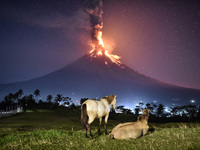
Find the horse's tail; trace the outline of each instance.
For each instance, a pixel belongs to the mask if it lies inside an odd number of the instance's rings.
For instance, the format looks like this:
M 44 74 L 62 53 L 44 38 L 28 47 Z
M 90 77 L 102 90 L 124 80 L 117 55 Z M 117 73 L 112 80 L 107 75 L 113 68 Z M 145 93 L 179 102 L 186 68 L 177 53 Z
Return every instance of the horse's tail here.
M 84 104 L 82 106 L 81 113 L 81 117 L 83 125 L 83 129 L 86 130 L 88 123 L 87 108 L 86 110 L 87 106 L 88 105 Z
M 109 135 L 109 139 L 114 139 L 114 134 L 110 133 Z

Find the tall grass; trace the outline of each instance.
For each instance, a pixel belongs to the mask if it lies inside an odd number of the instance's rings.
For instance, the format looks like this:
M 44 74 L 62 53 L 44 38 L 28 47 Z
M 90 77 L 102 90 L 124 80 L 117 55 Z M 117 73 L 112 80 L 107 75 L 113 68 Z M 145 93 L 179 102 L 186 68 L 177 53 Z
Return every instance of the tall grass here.
M 84 133 L 81 129 L 82 127 L 80 121 L 80 112 L 64 111 L 35 111 L 33 112 L 25 113 L 14 116 L 8 118 L 4 118 L 0 119 L 0 149 L 20 149 L 24 150 L 33 149 L 59 149 L 84 149 L 88 150 L 99 149 L 117 149 L 124 150 L 122 149 L 159 150 L 179 150 L 200 149 L 200 123 L 179 123 L 157 124 L 150 124 L 151 128 L 151 133 L 147 135 L 137 139 L 119 140 L 113 140 L 108 138 L 108 135 L 103 134 L 99 136 L 97 130 L 98 121 L 94 122 L 91 126 L 94 139 L 85 139 Z M 119 123 L 114 120 L 109 120 L 109 126 L 108 131 L 111 131 L 114 126 Z

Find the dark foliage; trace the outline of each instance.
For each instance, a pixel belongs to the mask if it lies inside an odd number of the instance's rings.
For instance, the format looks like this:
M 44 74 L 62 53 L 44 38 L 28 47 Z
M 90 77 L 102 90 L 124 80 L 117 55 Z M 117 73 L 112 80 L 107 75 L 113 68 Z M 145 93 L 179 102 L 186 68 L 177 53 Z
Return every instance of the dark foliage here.
M 152 103 L 147 103 L 145 106 L 145 104 L 141 102 L 138 106 L 135 107 L 134 112 L 130 109 L 125 108 L 123 105 L 117 107 L 117 111 L 111 108 L 111 110 L 109 118 L 112 119 L 124 122 L 129 122 L 136 121 L 138 116 L 140 113 L 140 109 L 149 108 L 150 110 L 149 122 L 156 123 L 177 122 L 200 122 L 200 106 L 191 105 L 177 106 L 170 108 L 167 112 L 163 104 L 156 105 Z M 36 89 L 33 94 L 28 95 L 24 95 L 23 90 L 21 89 L 15 93 L 10 93 L 4 97 L 4 102 L 3 100 L 0 104 L 0 110 L 3 111 L 10 111 L 8 110 L 16 109 L 18 106 L 23 107 L 23 111 L 26 111 L 28 109 L 66 109 L 75 111 L 79 111 L 81 108 L 81 104 L 85 102 L 88 98 L 81 98 L 80 103 L 80 105 L 75 105 L 72 101 L 70 97 L 65 97 L 61 94 L 56 95 L 54 99 L 52 95 L 47 95 L 46 101 L 39 99 L 40 97 L 40 90 Z

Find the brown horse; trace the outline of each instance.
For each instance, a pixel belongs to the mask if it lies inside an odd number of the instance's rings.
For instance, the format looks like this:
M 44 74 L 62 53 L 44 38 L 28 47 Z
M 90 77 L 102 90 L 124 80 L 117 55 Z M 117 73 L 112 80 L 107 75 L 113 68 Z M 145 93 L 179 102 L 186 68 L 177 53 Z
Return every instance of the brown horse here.
M 125 139 L 132 138 L 134 139 L 142 136 L 146 134 L 149 129 L 148 123 L 149 113 L 149 109 L 146 109 L 142 110 L 143 114 L 139 116 L 137 122 L 130 122 L 117 125 L 112 131 L 109 135 L 109 138 L 114 139 Z
M 99 101 L 90 99 L 84 102 L 81 107 L 81 118 L 83 123 L 83 127 L 85 131 L 85 136 L 88 137 L 87 135 L 87 131 L 88 129 L 90 133 L 90 137 L 93 138 L 90 127 L 90 125 L 94 120 L 96 118 L 100 119 L 99 120 L 99 125 L 98 132 L 100 135 L 100 128 L 102 121 L 102 117 L 106 116 L 105 117 L 105 134 L 107 134 L 107 122 L 109 115 L 110 110 L 110 106 L 113 106 L 114 110 L 116 107 L 116 95 L 112 95 L 104 97 Z

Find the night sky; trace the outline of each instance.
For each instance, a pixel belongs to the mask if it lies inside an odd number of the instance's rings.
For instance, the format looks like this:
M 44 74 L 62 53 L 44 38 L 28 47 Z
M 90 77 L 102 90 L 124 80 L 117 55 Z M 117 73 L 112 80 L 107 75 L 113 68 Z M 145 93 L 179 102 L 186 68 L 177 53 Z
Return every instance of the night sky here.
M 121 56 L 121 61 L 125 64 L 143 74 L 168 83 L 191 88 L 196 88 L 200 89 L 200 0 L 108 0 L 103 0 L 103 38 L 105 45 L 108 44 L 114 47 L 113 54 Z M 88 53 L 92 49 L 89 45 L 91 38 L 91 28 L 88 13 L 85 12 L 85 0 L 0 0 L 0 83 L 7 83 L 23 81 L 38 77 L 59 69 L 67 65 Z

